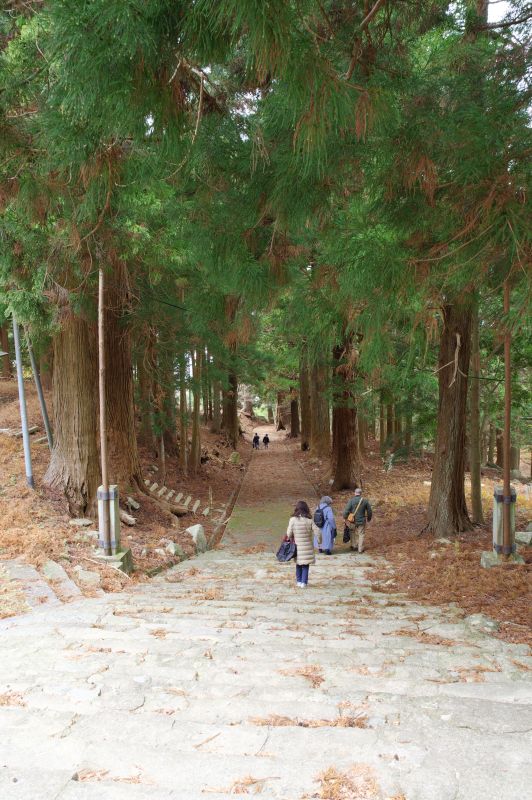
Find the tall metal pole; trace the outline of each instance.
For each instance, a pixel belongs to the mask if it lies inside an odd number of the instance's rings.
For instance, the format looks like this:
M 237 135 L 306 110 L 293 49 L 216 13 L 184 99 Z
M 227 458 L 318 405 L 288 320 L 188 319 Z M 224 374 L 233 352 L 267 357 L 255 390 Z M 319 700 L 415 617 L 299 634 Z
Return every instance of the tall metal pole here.
M 44 425 L 50 451 L 53 449 L 53 438 L 46 405 L 39 373 L 29 335 L 26 332 L 26 339 L 29 356 L 40 405 Z
M 104 273 L 102 268 L 99 268 L 98 314 L 98 343 L 99 365 L 99 407 L 100 429 L 100 442 L 102 485 L 102 491 L 101 498 L 103 507 L 102 522 L 103 529 L 101 533 L 106 555 L 112 555 L 112 550 L 110 534 L 109 495 L 108 462 L 107 439 L 105 375 L 105 337 L 104 314 Z
M 16 359 L 16 363 L 20 411 L 24 453 L 26 478 L 27 484 L 30 488 L 34 488 L 34 481 L 32 468 L 27 416 L 26 402 L 22 368 L 21 352 L 19 330 L 18 324 L 14 313 L 12 318 Z
M 512 553 L 511 508 L 510 461 L 511 449 L 511 334 L 508 322 L 508 316 L 510 309 L 510 284 L 507 276 L 504 285 L 504 312 L 506 319 L 504 339 L 505 385 L 504 429 L 503 434 L 503 554 L 506 558 Z

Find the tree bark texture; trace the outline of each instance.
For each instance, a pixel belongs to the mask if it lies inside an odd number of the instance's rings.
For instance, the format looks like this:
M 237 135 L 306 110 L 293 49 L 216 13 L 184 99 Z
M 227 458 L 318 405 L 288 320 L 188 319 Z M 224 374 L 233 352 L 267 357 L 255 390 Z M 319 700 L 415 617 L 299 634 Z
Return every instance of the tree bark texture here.
M 9 343 L 7 324 L 0 326 L 0 349 L 7 354 L 2 357 L 2 377 L 6 379 L 11 378 L 13 374 L 11 365 Z
M 305 352 L 303 352 L 300 359 L 299 376 L 300 419 L 301 435 L 301 450 L 308 450 L 310 446 L 311 430 L 310 393 L 308 365 Z
M 119 261 L 114 263 L 112 273 L 108 278 L 105 304 L 106 390 L 106 397 L 109 458 L 109 471 L 110 483 L 119 485 L 121 489 L 136 489 L 144 491 L 141 466 L 138 454 L 134 412 L 134 392 L 132 362 L 131 332 L 127 321 L 130 303 L 128 275 L 126 265 Z
M 286 430 L 290 423 L 290 400 L 287 396 L 286 392 L 277 392 L 276 415 L 275 420 L 276 430 Z
M 41 354 L 39 360 L 39 372 L 41 380 L 41 384 L 44 391 L 51 391 L 52 387 L 53 365 L 53 347 L 51 341 Z
M 471 316 L 471 367 L 470 400 L 469 452 L 471 487 L 471 513 L 472 523 L 480 525 L 484 523 L 481 489 L 481 462 L 480 399 L 480 362 L 479 337 L 478 298 L 475 298 L 472 305 Z
M 188 475 L 188 420 L 187 397 L 187 373 L 186 356 L 184 353 L 179 362 L 179 409 L 180 431 L 179 454 L 180 467 L 184 475 Z
M 49 467 L 44 477 L 44 483 L 51 488 L 62 492 L 67 500 L 70 513 L 79 516 L 94 512 L 96 502 L 96 492 L 99 482 L 97 402 L 96 337 L 94 326 L 69 312 L 62 315 L 60 332 L 54 337 L 53 346 L 55 368 L 53 375 L 53 419 L 54 441 Z
M 299 405 L 297 394 L 292 393 L 290 403 L 290 438 L 296 438 L 299 436 L 300 432 Z
M 467 299 L 460 302 L 448 303 L 443 308 L 443 329 L 441 334 L 438 365 L 439 401 L 434 463 L 428 513 L 430 530 L 437 536 L 444 536 L 471 529 L 467 508 L 464 487 L 467 389 L 471 346 L 471 307 Z
M 153 331 L 150 327 L 148 330 L 143 330 L 138 342 L 137 359 L 138 411 L 140 419 L 140 436 L 144 445 L 151 447 L 155 450 L 153 416 L 154 403 L 153 390 L 153 378 L 155 371 L 155 344 Z
M 328 381 L 328 368 L 322 364 L 315 363 L 310 370 L 311 428 L 311 450 L 314 456 L 324 458 L 329 457 L 331 448 L 329 406 L 327 397 Z
M 237 404 L 238 400 L 238 379 L 235 371 L 230 371 L 228 377 L 228 388 L 224 393 L 223 416 L 222 428 L 226 431 L 230 443 L 235 451 L 238 445 L 239 433 L 238 408 Z
M 221 386 L 219 381 L 214 381 L 212 387 L 212 417 L 211 432 L 219 434 L 221 430 Z
M 192 474 L 197 474 L 201 467 L 201 430 L 200 426 L 201 408 L 202 382 L 202 369 L 203 353 L 199 348 L 193 355 L 193 404 L 192 427 L 192 436 L 189 463 L 189 469 Z
M 359 453 L 357 435 L 357 411 L 354 397 L 352 391 L 352 377 L 347 370 L 344 346 L 336 346 L 333 350 L 334 365 L 333 391 L 332 430 L 332 454 L 333 480 L 332 489 L 336 491 L 356 487 L 356 473 L 359 469 Z

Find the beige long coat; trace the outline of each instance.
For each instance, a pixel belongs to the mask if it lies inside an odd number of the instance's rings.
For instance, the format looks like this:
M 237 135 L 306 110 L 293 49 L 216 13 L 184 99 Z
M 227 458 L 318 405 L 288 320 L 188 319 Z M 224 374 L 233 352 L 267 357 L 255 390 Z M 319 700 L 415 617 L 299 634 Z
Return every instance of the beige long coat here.
M 287 536 L 294 539 L 297 549 L 297 554 L 296 563 L 299 565 L 306 565 L 315 564 L 314 541 L 314 536 L 318 536 L 318 541 L 321 541 L 321 532 L 311 519 L 304 517 L 291 517 L 287 529 Z

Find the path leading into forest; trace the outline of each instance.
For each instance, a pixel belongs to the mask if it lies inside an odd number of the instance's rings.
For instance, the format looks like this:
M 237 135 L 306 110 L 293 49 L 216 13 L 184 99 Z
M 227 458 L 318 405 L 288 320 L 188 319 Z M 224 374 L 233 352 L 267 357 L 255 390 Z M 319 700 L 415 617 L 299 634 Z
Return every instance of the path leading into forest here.
M 333 800 L 514 800 L 530 796 L 531 661 L 522 645 L 509 645 L 483 632 L 455 610 L 420 606 L 401 597 L 372 591 L 368 568 L 375 562 L 371 554 L 319 556 L 306 591 L 294 587 L 293 565 L 279 566 L 270 552 L 251 552 L 264 544 L 274 550 L 294 500 L 314 495 L 288 451 L 280 443 L 252 457 L 223 547 L 123 593 L 41 609 L 0 623 L 0 796 L 5 800 L 215 800 L 245 794 L 289 800 L 317 797 Z M 272 465 L 275 479 L 262 480 Z

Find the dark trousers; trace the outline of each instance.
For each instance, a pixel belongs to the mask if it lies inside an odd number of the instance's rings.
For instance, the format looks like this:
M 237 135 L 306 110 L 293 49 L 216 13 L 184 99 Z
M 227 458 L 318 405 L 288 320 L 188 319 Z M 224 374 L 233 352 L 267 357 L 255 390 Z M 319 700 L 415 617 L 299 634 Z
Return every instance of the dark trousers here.
M 309 565 L 302 565 L 296 564 L 296 582 L 301 583 L 308 584 Z

